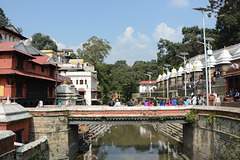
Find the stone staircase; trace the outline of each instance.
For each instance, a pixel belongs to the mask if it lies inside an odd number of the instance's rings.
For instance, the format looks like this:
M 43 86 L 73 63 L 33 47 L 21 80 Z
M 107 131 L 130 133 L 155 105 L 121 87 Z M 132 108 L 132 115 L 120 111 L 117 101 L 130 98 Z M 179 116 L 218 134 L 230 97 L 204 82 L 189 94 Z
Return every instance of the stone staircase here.
M 163 134 L 164 135 L 169 137 L 177 141 L 177 142 L 181 142 L 182 144 L 183 136 L 183 126 L 180 124 L 153 124 L 154 129 L 158 132 Z

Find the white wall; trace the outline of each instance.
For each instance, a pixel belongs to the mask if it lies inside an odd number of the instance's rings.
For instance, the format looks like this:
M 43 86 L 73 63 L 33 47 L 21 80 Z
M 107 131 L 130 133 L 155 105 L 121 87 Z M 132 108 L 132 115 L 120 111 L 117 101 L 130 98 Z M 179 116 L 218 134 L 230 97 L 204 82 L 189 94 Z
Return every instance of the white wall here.
M 140 84 L 139 87 L 139 93 L 148 92 L 150 91 L 148 90 L 152 91 L 151 90 L 153 91 L 154 87 L 156 91 L 157 88 L 157 85 L 155 84 L 149 84 L 151 85 L 147 84 Z

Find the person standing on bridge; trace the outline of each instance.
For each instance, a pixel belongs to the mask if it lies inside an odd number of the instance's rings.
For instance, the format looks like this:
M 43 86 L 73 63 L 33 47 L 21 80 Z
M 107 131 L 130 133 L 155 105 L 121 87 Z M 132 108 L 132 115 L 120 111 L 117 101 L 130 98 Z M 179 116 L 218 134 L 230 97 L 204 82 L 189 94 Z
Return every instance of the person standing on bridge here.
M 110 107 L 114 106 L 114 102 L 111 98 L 109 102 L 108 103 L 108 104 Z
M 43 101 L 41 99 L 39 102 L 39 107 L 42 108 L 43 108 Z
M 116 103 L 114 106 L 119 107 L 121 106 L 121 104 L 117 98 Z
M 63 102 L 59 101 L 58 106 L 59 107 L 61 107 L 62 103 Z

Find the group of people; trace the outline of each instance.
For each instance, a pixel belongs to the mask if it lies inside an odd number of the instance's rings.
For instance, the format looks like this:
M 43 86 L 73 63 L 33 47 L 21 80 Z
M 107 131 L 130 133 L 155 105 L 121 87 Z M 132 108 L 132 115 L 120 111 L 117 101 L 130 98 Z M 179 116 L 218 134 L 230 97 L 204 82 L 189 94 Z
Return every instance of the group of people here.
M 171 98 L 167 100 L 165 99 L 160 100 L 157 98 L 152 99 L 148 100 L 145 101 L 143 105 L 141 102 L 138 103 L 133 99 L 129 101 L 124 105 L 129 106 L 142 106 L 140 105 L 149 106 L 168 106 L 185 105 L 183 106 L 190 105 L 206 105 L 207 103 L 206 99 L 207 101 L 206 93 L 205 96 L 202 96 L 201 95 L 195 96 L 192 92 L 189 97 L 179 97 L 178 99 L 176 98 Z M 208 95 L 209 96 L 209 105 L 214 106 L 220 106 L 221 102 L 221 100 L 219 96 L 216 92 L 213 92 L 212 96 Z M 121 104 L 117 98 L 116 103 L 111 99 L 110 100 L 108 103 L 109 106 L 121 106 Z M 210 101 L 211 98 L 212 101 Z
M 230 88 L 228 92 L 226 92 L 225 97 L 225 98 L 229 98 L 227 97 L 232 98 L 234 99 L 232 100 L 236 102 L 240 97 L 240 94 L 238 90 L 233 88 Z
M 121 106 L 121 102 L 117 99 L 116 100 L 116 104 L 111 98 L 108 103 L 109 106 L 111 107 L 115 106 L 113 107 L 120 107 Z

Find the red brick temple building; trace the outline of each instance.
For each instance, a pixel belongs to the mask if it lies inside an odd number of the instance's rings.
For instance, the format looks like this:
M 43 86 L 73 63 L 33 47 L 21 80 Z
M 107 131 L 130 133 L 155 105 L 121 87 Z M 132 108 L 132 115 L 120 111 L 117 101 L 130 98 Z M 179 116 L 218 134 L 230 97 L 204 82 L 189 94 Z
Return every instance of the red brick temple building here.
M 55 72 L 56 66 L 48 62 L 48 56 L 34 56 L 28 53 L 27 47 L 21 42 L 8 42 L 0 43 L 0 96 L 5 100 L 9 95 L 11 101 L 15 101 L 20 104 L 24 106 L 36 106 L 39 100 L 43 100 L 44 104 L 53 104 L 55 99 L 55 82 L 56 84 Z

